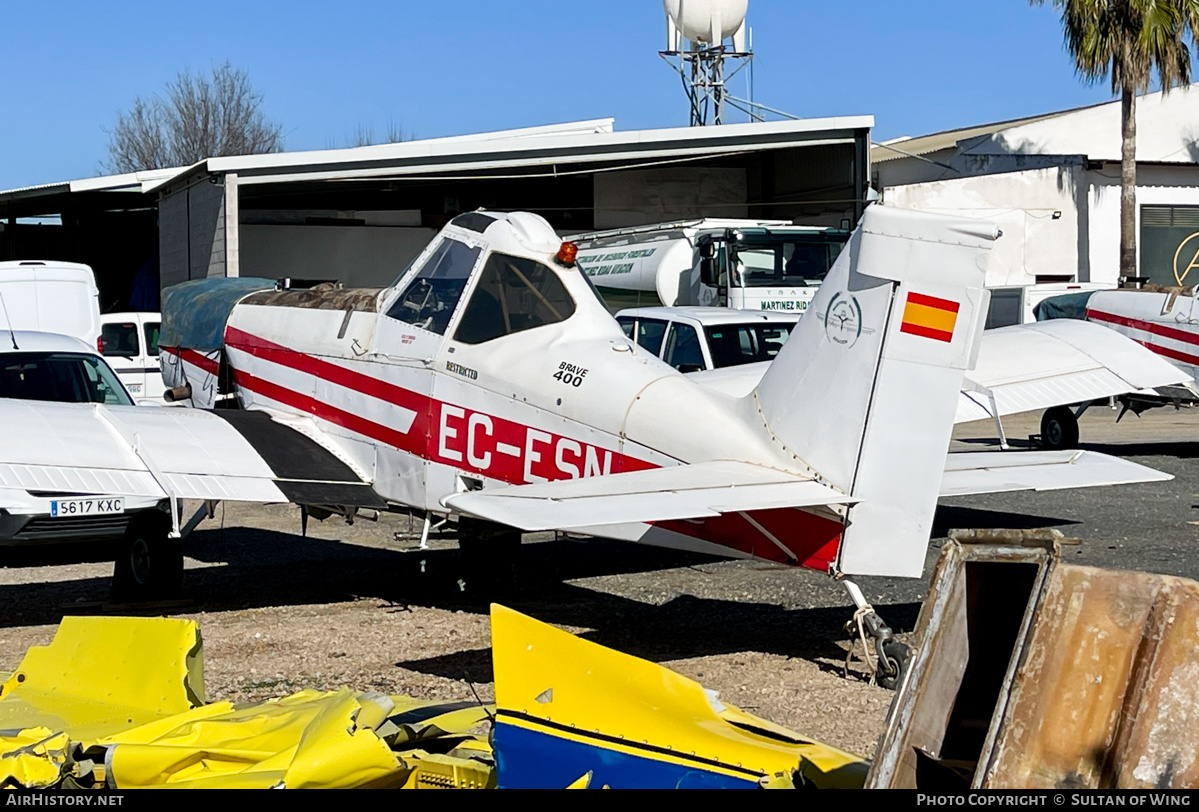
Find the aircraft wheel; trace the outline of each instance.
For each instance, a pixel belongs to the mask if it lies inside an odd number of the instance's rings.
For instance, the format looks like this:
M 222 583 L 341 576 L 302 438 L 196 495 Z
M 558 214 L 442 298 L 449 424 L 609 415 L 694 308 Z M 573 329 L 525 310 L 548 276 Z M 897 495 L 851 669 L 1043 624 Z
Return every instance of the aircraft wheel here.
M 491 598 L 509 590 L 515 583 L 522 532 L 518 529 L 495 523 L 462 516 L 458 521 L 458 540 L 463 572 L 464 591 L 476 597 Z
M 1079 438 L 1079 428 L 1077 419 L 1069 407 L 1062 406 L 1049 409 L 1043 414 L 1041 422 L 1041 447 L 1052 450 L 1071 449 L 1077 447 Z
M 883 644 L 882 649 L 886 659 L 886 665 L 880 664 L 878 670 L 877 680 L 878 685 L 889 690 L 896 690 L 902 683 L 909 666 L 913 650 L 907 645 L 898 641 L 892 640 Z
M 135 517 L 128 527 L 125 538 L 119 546 L 115 564 L 111 592 L 113 600 L 148 600 L 173 596 L 180 591 L 182 584 L 183 560 L 181 540 L 170 538 L 170 519 L 161 513 L 148 512 Z

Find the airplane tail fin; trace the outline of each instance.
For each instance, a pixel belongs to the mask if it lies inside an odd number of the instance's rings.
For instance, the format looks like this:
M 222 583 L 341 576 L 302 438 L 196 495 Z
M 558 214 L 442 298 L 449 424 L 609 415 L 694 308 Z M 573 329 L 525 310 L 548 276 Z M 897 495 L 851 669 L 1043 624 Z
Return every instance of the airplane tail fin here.
M 983 286 L 989 250 L 998 233 L 993 224 L 872 205 L 811 304 L 753 394 L 772 436 L 815 470 L 819 477 L 861 501 L 849 508 L 837 564 L 845 574 L 921 575 L 964 371 L 975 362 L 989 295 Z

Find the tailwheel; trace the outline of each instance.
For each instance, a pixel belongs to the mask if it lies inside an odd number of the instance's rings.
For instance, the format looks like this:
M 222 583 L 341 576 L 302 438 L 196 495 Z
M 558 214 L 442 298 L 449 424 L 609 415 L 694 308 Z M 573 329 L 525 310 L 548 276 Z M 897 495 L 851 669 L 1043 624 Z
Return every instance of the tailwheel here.
M 852 620 L 845 625 L 852 639 L 850 650 L 846 659 L 846 675 L 848 675 L 850 662 L 854 657 L 859 641 L 861 645 L 860 659 L 864 662 L 871 674 L 870 682 L 893 691 L 901 686 L 912 656 L 912 648 L 896 639 L 891 629 L 865 598 L 860 589 L 851 581 L 844 579 L 843 583 L 855 605 L 856 609 Z
M 912 655 L 912 648 L 906 644 L 896 640 L 891 640 L 880 645 L 880 655 L 876 669 L 876 681 L 879 686 L 891 690 L 896 690 L 902 685 L 903 679 L 908 669 Z

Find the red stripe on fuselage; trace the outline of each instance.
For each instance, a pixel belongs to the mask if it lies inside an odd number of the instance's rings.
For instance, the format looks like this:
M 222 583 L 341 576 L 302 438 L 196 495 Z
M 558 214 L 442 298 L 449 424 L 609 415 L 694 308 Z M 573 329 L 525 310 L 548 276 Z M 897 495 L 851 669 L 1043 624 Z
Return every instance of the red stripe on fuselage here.
M 215 359 L 209 358 L 195 350 L 184 348 L 169 347 L 161 346 L 160 352 L 174 355 L 184 361 L 198 367 L 211 374 L 216 375 L 219 371 L 219 362 Z
M 1199 334 L 1145 320 L 1112 314 L 1088 308 L 1087 313 L 1088 319 L 1127 327 L 1199 347 Z M 1199 365 L 1199 356 L 1193 355 L 1146 341 L 1137 341 L 1160 355 L 1192 365 Z
M 421 449 L 415 445 L 409 447 L 410 438 L 423 440 L 423 431 L 418 432 L 416 421 L 407 435 L 383 425 L 337 408 L 269 381 L 235 369 L 233 373 L 235 383 L 242 388 L 306 414 L 310 414 L 359 434 L 417 455 Z
M 310 355 L 304 354 L 245 332 L 233 327 L 227 327 L 225 335 L 226 345 L 267 361 L 281 365 L 355 391 L 420 413 L 428 399 L 414 392 L 367 375 Z
M 1137 329 L 1190 344 L 1199 345 L 1199 334 L 1178 329 L 1150 321 L 1117 315 L 1095 310 L 1088 309 L 1087 314 L 1088 318 L 1120 325 Z
M 325 360 L 292 350 L 230 326 L 226 331 L 226 344 L 231 348 L 414 412 L 417 416 L 407 433 L 338 408 L 313 397 L 235 368 L 235 380 L 239 386 L 291 408 L 338 425 L 376 441 L 420 457 L 514 484 L 572 478 L 582 475 L 640 470 L 657 467 L 652 463 L 557 434 L 450 403 L 446 403 Z

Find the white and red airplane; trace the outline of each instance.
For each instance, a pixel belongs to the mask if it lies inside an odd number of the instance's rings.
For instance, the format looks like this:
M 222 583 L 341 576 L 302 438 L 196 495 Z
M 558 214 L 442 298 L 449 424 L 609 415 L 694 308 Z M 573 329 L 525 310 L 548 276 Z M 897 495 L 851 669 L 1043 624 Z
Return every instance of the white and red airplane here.
M 978 362 L 988 296 L 983 285 L 988 252 L 997 232 L 991 224 L 872 206 L 787 343 L 747 394 L 728 394 L 680 373 L 627 339 L 574 261 L 573 250 L 536 214 L 473 212 L 455 217 L 391 287 L 380 291 L 311 290 L 246 292 L 247 280 L 200 281 L 171 289 L 164 305 L 164 377 L 180 396 L 213 406 L 225 387 L 244 409 L 188 410 L 0 403 L 7 438 L 0 444 L 0 508 L 5 487 L 107 494 L 158 493 L 167 499 L 290 501 L 352 516 L 358 508 L 387 506 L 458 517 L 462 544 L 510 554 L 522 531 L 556 529 L 663 546 L 798 565 L 837 575 L 921 576 L 937 498 L 941 495 L 1168 480 L 1168 474 L 1091 452 L 946 453 L 955 419 L 962 417 L 964 377 Z M 1041 407 L 1056 382 L 1095 388 L 1097 362 L 1076 350 L 1073 330 L 1103 330 L 1081 323 L 1008 337 L 994 369 L 971 371 L 976 409 L 996 411 L 997 395 Z M 1138 387 L 1177 373 L 1147 352 L 1119 384 Z M 879 621 L 872 625 L 881 652 L 890 631 Z
M 1199 402 L 1199 390 L 1194 382 L 1199 374 L 1199 308 L 1194 291 L 1181 287 L 1167 290 L 1105 290 L 1082 294 L 1074 294 L 1047 300 L 1038 307 L 1049 309 L 1037 317 L 1052 319 L 1038 323 L 1047 325 L 1080 318 L 1106 327 L 1138 343 L 1169 362 L 1191 380 L 1144 388 L 1123 395 L 1121 417 L 1129 410 L 1137 414 L 1154 407 Z M 1050 448 L 1073 448 L 1079 439 L 1078 419 L 1092 403 L 1081 400 L 1074 408 L 1059 406 L 1046 412 L 1042 420 L 1042 444 Z

